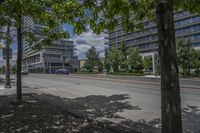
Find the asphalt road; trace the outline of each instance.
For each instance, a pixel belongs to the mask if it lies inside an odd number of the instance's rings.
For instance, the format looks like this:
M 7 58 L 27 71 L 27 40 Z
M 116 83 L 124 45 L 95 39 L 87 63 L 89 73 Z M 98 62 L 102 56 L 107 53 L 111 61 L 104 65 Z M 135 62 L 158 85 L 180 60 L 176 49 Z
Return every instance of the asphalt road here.
M 66 76 L 60 75 L 30 75 L 23 77 L 23 92 L 28 93 L 32 92 L 40 94 L 50 94 L 50 95 L 73 99 L 73 101 L 77 101 L 81 104 L 90 106 L 91 103 L 95 109 L 102 108 L 99 110 L 104 110 L 110 113 L 109 115 L 99 115 L 100 119 L 105 119 L 113 121 L 121 124 L 127 122 L 131 126 L 130 121 L 134 126 L 134 122 L 145 123 L 151 124 L 154 123 L 153 127 L 160 127 L 160 114 L 161 110 L 160 97 L 160 78 L 127 77 L 117 76 L 93 75 L 70 75 Z M 183 119 L 184 133 L 199 133 L 200 131 L 199 122 L 200 124 L 200 83 L 198 79 L 181 79 L 181 95 L 182 105 Z M 112 112 L 112 118 L 110 115 Z M 117 117 L 113 117 L 114 114 Z

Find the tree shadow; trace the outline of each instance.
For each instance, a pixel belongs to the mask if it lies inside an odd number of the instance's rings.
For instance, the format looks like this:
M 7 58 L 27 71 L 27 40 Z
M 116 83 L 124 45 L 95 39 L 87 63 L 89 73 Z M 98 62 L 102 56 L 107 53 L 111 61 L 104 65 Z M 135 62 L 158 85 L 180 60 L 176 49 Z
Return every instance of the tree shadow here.
M 15 102 L 14 102 L 16 97 L 12 95 L 13 96 L 0 96 L 0 132 L 3 133 L 28 133 L 26 132 L 35 133 L 112 133 L 114 132 L 107 129 L 103 129 L 98 125 L 95 123 L 90 122 L 86 121 L 83 119 L 78 118 L 66 112 L 64 112 L 45 103 L 35 98 L 30 95 L 24 95 L 23 97 L 23 101 L 20 105 Z
M 144 120 L 133 121 L 131 120 L 125 120 L 120 123 L 120 124 L 128 127 L 129 129 L 141 132 L 142 133 L 161 133 L 161 128 L 160 119 L 158 118 L 159 119 L 154 119 L 148 122 Z
M 74 112 L 74 111 L 78 113 L 79 114 L 81 114 L 86 117 L 93 118 L 99 118 L 103 117 L 110 118 L 123 118 L 116 114 L 118 112 L 123 112 L 123 110 L 140 110 L 142 109 L 138 106 L 133 106 L 127 101 L 125 100 L 129 99 L 129 96 L 126 94 L 122 94 L 120 95 L 105 96 L 103 95 L 92 95 L 84 97 L 80 97 L 73 99 L 68 99 L 64 98 L 54 97 L 54 100 L 58 101 L 59 103 L 63 103 L 63 106 L 68 107 L 70 107 L 70 110 Z
M 105 123 L 105 126 L 114 128 L 119 131 L 120 129 L 122 133 L 125 133 L 125 129 L 127 133 L 136 133 L 134 132 L 145 133 L 159 133 L 160 131 L 160 119 L 155 119 L 149 122 L 147 122 L 144 120 L 134 121 L 125 119 L 117 114 L 118 112 L 122 112 L 125 110 L 129 110 L 138 111 L 143 109 L 137 105 L 135 106 L 131 105 L 127 100 L 129 99 L 129 95 L 125 94 L 115 95 L 110 96 L 96 95 L 92 95 L 84 97 L 80 97 L 72 99 L 68 99 L 50 95 L 46 94 L 42 94 L 41 96 L 37 97 L 38 95 L 36 97 L 44 101 L 50 102 L 49 103 L 53 106 L 55 106 L 63 109 L 73 113 L 82 118 L 96 119 L 103 118 L 109 118 L 107 119 L 101 119 L 101 122 Z M 116 125 L 113 125 L 113 123 L 106 121 L 110 118 L 112 118 L 112 120 L 120 118 L 121 122 Z
M 29 95 L 24 95 L 22 105 L 16 105 L 12 102 L 15 100 L 15 96 L 0 96 L 0 132 L 14 132 L 19 133 L 31 132 L 54 133 L 63 133 L 67 132 L 76 133 L 112 133 L 116 131 L 121 131 L 121 133 L 134 133 L 138 132 L 143 133 L 161 133 L 161 123 L 160 118 L 156 118 L 150 121 L 141 120 L 135 121 L 129 120 L 122 117 L 117 114 L 118 112 L 122 112 L 125 110 L 129 110 L 138 111 L 143 110 L 138 105 L 134 106 L 128 102 L 129 96 L 126 94 L 108 96 L 100 95 L 93 95 L 71 99 L 64 98 L 57 96 L 46 94 L 33 94 Z M 200 111 L 197 107 L 193 106 L 187 106 L 182 109 L 183 119 L 183 133 L 200 133 Z M 97 122 L 100 118 L 107 118 L 118 119 L 120 118 L 121 122 L 113 126 L 113 123 L 106 120 L 99 121 L 104 124 L 105 128 L 99 125 Z M 111 127 L 116 130 L 107 130 Z M 96 121 L 89 121 L 91 120 L 98 120 Z
M 194 106 L 187 105 L 187 106 L 182 109 L 182 117 L 183 133 L 200 133 L 200 109 L 198 107 Z M 135 121 L 129 120 L 122 121 L 120 124 L 125 125 L 129 128 L 133 130 L 139 131 L 143 133 L 161 133 L 161 120 L 159 117 L 158 119 L 154 119 L 148 122 L 144 120 Z
M 184 133 L 200 133 L 200 110 L 199 108 L 195 106 L 187 105 L 187 106 L 183 108 L 182 112 L 183 122 L 183 129 Z
M 138 110 L 142 109 L 138 106 L 133 106 L 126 100 L 130 98 L 126 94 L 118 95 L 107 96 L 99 95 L 94 95 L 72 99 L 62 98 L 57 96 L 44 94 L 40 95 L 36 94 L 27 95 L 23 95 L 23 101 L 21 105 L 17 105 L 14 101 L 15 101 L 16 96 L 0 96 L 0 132 L 14 132 L 18 133 L 18 132 L 22 133 L 27 132 L 39 132 L 46 133 L 44 132 L 53 133 L 75 132 L 86 133 L 112 133 L 113 131 L 106 128 L 102 128 L 96 121 L 89 121 L 92 119 L 105 117 L 110 118 L 122 118 L 115 113 L 120 112 L 126 109 L 131 110 Z

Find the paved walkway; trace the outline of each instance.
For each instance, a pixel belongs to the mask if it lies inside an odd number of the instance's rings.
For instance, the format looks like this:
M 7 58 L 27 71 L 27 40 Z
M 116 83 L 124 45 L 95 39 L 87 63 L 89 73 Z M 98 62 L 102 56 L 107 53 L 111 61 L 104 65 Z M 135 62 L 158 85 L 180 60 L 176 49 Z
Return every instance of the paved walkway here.
M 7 96 L 0 96 L 0 119 L 1 123 L 0 130 L 1 133 L 25 133 L 29 132 L 34 133 L 117 133 L 109 129 L 91 121 L 88 121 L 84 119 L 76 117 L 76 116 L 52 106 L 50 106 L 44 102 L 39 100 L 30 94 L 28 95 L 23 95 L 23 101 L 20 105 L 15 102 L 15 95 Z M 133 133 L 135 132 L 130 132 Z

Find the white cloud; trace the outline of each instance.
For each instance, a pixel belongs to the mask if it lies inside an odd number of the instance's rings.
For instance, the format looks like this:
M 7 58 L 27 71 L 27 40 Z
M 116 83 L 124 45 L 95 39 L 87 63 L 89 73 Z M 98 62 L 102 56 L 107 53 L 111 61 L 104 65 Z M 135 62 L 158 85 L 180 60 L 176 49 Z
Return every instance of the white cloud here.
M 105 57 L 105 52 L 104 51 L 100 53 L 99 56 L 100 57 L 102 58 Z
M 17 49 L 13 49 L 12 54 L 12 59 L 15 60 L 17 59 Z
M 94 46 L 97 50 L 97 51 L 102 58 L 104 55 L 104 50 L 106 46 L 105 45 L 105 38 L 104 40 L 105 34 L 103 33 L 99 34 L 101 35 L 94 34 L 92 30 L 87 31 L 89 32 L 82 33 L 82 34 L 78 36 L 75 36 L 71 39 L 74 41 L 76 48 L 76 55 L 78 55 L 79 59 L 83 59 L 85 58 L 85 54 L 88 50 L 89 48 L 90 50 L 91 46 Z

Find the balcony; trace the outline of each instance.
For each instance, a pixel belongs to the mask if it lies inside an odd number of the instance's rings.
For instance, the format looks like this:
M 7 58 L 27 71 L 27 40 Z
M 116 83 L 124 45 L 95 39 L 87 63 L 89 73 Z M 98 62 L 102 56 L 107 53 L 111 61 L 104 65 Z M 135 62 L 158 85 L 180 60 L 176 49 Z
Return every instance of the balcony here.
M 61 51 L 57 50 L 44 50 L 43 53 L 50 54 L 52 54 L 61 55 Z

